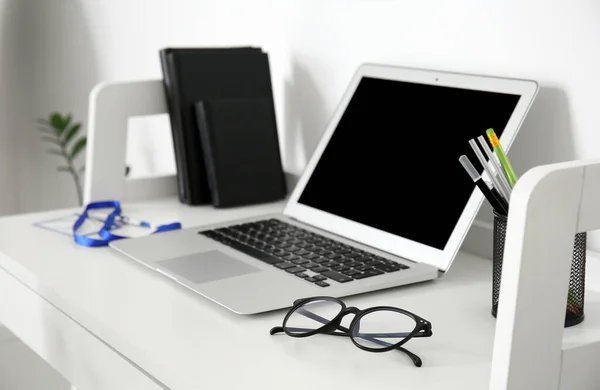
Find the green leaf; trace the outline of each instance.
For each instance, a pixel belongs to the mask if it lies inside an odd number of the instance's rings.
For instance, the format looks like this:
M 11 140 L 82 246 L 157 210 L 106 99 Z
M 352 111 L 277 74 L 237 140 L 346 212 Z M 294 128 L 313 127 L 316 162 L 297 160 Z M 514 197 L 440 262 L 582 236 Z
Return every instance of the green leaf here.
M 68 167 L 57 167 L 57 171 L 60 172 L 66 172 L 70 173 L 71 171 L 72 170 Z
M 44 141 L 52 143 L 57 145 L 61 145 L 59 141 L 54 137 L 48 136 L 43 136 L 40 138 Z
M 66 129 L 67 129 L 72 120 L 72 116 L 73 115 L 69 114 L 63 118 L 63 128 Z
M 84 136 L 77 140 L 77 141 L 74 145 L 71 152 L 70 157 L 73 160 L 85 147 L 87 142 L 87 138 Z
M 63 156 L 63 154 L 61 150 L 55 149 L 49 149 L 46 151 L 50 154 L 54 155 Z
M 52 127 L 56 130 L 59 135 L 65 130 L 64 121 L 62 117 L 59 113 L 54 113 L 50 115 L 49 121 Z
M 69 125 L 72 119 L 72 117 L 70 114 L 64 117 L 63 117 L 58 113 L 54 113 L 50 115 L 50 119 L 49 121 L 51 125 L 56 131 L 58 135 L 62 135 Z
M 65 135 L 62 139 L 62 143 L 65 145 L 68 144 L 71 139 L 77 134 L 81 127 L 81 123 L 76 123 L 67 131 Z

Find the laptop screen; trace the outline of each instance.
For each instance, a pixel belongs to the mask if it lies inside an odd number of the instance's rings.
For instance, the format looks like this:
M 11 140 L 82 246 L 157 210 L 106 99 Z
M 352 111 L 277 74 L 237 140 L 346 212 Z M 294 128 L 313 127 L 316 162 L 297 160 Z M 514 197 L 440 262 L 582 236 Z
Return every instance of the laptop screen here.
M 482 169 L 468 143 L 470 139 L 483 135 L 489 127 L 500 137 L 520 99 L 518 95 L 455 88 L 363 77 L 298 200 L 301 204 L 423 244 L 443 251 L 475 187 L 457 159 L 465 153 L 481 173 Z

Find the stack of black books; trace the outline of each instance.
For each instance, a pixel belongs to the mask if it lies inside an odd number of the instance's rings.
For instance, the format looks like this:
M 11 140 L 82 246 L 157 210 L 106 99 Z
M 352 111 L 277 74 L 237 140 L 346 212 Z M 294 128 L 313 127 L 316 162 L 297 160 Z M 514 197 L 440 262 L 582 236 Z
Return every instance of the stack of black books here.
M 285 197 L 287 190 L 281 161 L 268 55 L 259 48 L 249 47 L 230 48 L 168 48 L 161 50 L 160 56 L 172 131 L 177 170 L 179 200 L 188 205 L 212 204 L 217 207 L 227 207 L 274 201 Z

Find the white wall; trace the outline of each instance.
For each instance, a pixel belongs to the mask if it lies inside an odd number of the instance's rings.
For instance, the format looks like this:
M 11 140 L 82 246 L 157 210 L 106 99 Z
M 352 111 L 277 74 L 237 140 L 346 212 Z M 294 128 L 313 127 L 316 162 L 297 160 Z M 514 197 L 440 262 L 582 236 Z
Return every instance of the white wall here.
M 34 105 L 35 115 L 43 115 L 55 108 L 72 111 L 83 119 L 86 115 L 86 99 L 91 85 L 102 80 L 123 80 L 161 77 L 157 50 L 167 46 L 259 45 L 270 53 L 278 117 L 287 169 L 300 172 L 353 73 L 361 62 L 376 62 L 514 77 L 534 78 L 541 82 L 542 90 L 531 114 L 509 154 L 518 172 L 539 164 L 565 160 L 600 156 L 600 118 L 597 114 L 600 60 L 600 3 L 596 0 L 573 0 L 568 2 L 541 0 L 427 0 L 419 1 L 397 0 L 168 0 L 127 0 L 111 1 L 89 0 L 24 1 L 35 4 Z M 58 190 L 51 191 L 56 176 L 50 158 L 43 156 L 27 184 L 37 192 L 22 195 L 21 210 L 62 206 L 73 203 L 71 183 L 63 177 Z M 47 190 L 51 193 L 41 200 L 38 192 Z M 40 151 L 28 144 L 26 152 Z
M 29 25 L 33 12 L 32 4 L 25 2 L 17 2 L 10 0 L 0 0 L 0 181 L 0 214 L 12 213 L 18 211 L 20 204 L 19 197 L 28 190 L 22 184 L 22 178 L 36 176 L 37 156 L 28 153 L 36 147 L 36 139 L 31 140 L 25 129 L 30 125 L 26 122 L 33 112 L 31 105 L 32 97 L 32 88 L 31 75 L 33 70 L 32 59 L 32 44 L 34 35 L 30 30 L 22 27 Z M 36 131 L 33 126 L 31 132 Z

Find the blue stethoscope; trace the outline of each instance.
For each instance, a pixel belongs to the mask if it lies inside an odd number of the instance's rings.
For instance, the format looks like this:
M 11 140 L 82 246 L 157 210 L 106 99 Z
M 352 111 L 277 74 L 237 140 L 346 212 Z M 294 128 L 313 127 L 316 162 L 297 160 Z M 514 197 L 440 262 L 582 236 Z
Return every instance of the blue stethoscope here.
M 127 217 L 121 215 L 122 211 L 121 206 L 119 201 L 100 201 L 89 203 L 86 207 L 73 226 L 73 236 L 76 243 L 83 246 L 90 247 L 99 247 L 106 246 L 112 241 L 128 238 L 130 237 L 122 236 L 113 233 L 110 231 L 121 227 L 123 224 L 134 224 L 145 228 L 154 229 L 150 234 L 153 234 L 181 229 L 181 223 L 174 223 L 156 226 L 155 228 L 149 222 L 141 221 L 135 221 Z M 109 209 L 113 210 L 106 218 L 102 227 L 98 233 L 101 239 L 93 238 L 76 233 L 89 217 L 89 210 Z

